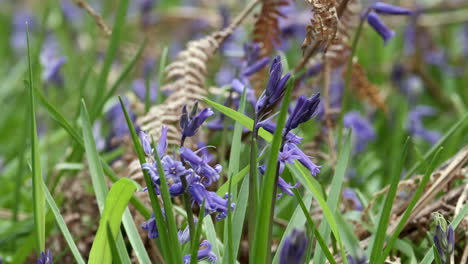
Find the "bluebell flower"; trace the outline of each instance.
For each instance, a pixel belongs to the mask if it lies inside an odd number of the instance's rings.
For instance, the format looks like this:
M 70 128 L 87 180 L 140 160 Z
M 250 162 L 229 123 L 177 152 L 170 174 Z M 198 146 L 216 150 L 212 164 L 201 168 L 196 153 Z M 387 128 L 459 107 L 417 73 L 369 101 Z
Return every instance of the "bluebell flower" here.
M 347 255 L 347 260 L 349 264 L 368 264 L 367 258 L 364 256 L 358 256 L 354 257 L 350 255 Z
M 219 221 L 227 217 L 229 209 L 228 201 L 227 196 L 223 199 L 214 192 L 208 191 L 205 186 L 198 181 L 194 179 L 190 184 L 188 188 L 190 194 L 194 202 L 201 206 L 204 200 L 205 202 L 205 214 L 219 213 L 216 216 L 216 220 Z M 231 210 L 233 210 L 235 205 L 234 203 L 231 203 Z
M 442 263 L 445 264 L 449 263 L 450 257 L 454 250 L 455 240 L 455 234 L 452 226 L 447 224 L 447 223 L 443 216 L 439 213 L 433 213 L 436 225 L 436 230 L 433 237 L 434 244 L 440 257 Z
M 321 164 L 320 166 L 315 164 L 310 158 L 310 157 L 305 154 L 297 145 L 290 143 L 285 143 L 287 144 L 291 144 L 291 148 L 295 149 L 295 154 L 299 156 L 298 161 L 308 169 L 311 173 L 311 175 L 315 176 L 320 172 Z
M 141 79 L 137 79 L 132 82 L 132 89 L 133 91 L 142 102 L 146 102 L 146 82 L 145 80 L 140 78 Z M 150 82 L 149 87 L 149 95 L 150 101 L 151 103 L 155 103 L 157 99 L 158 92 L 158 88 L 157 83 L 154 82 Z
M 201 112 L 197 114 L 197 102 L 192 109 L 190 115 L 187 111 L 187 109 L 186 105 L 183 106 L 182 113 L 180 120 L 180 126 L 182 130 L 182 136 L 183 138 L 187 137 L 191 137 L 194 136 L 197 130 L 203 123 L 206 119 L 214 114 L 214 113 L 210 108 L 206 108 L 201 111 Z
M 113 147 L 114 143 L 112 141 L 121 139 L 125 136 L 129 135 L 129 132 L 124 113 L 123 112 L 119 103 L 115 103 L 110 109 L 105 112 L 106 120 L 110 125 L 110 132 L 108 138 L 108 147 Z M 135 123 L 136 119 L 136 116 L 130 108 L 130 104 L 127 98 L 123 96 L 123 101 L 132 122 Z M 140 129 L 137 127 L 137 132 Z
M 276 104 L 282 97 L 285 91 L 287 83 L 290 77 L 290 72 L 283 76 L 282 77 L 283 69 L 280 56 L 276 56 L 273 61 L 271 65 L 269 74 L 269 78 L 266 89 L 262 94 L 257 102 L 255 109 L 256 109 L 256 114 L 263 114 L 264 111 L 267 110 Z
M 387 27 L 377 14 L 390 15 L 412 15 L 413 11 L 381 2 L 376 2 L 371 5 L 368 12 L 366 17 L 367 21 L 374 29 L 383 39 L 386 44 L 395 34 L 395 32 Z
M 178 240 L 181 245 L 186 244 L 189 240 L 190 242 L 190 232 L 188 224 L 183 231 L 181 230 L 178 231 Z M 196 226 L 197 222 L 197 219 L 194 219 L 194 223 Z
M 271 121 L 270 120 L 269 118 L 258 123 L 258 126 L 261 127 L 272 134 L 274 134 L 274 133 L 276 129 L 276 124 Z M 299 145 L 297 144 L 300 144 L 302 142 L 303 138 L 298 136 L 292 132 L 290 130 L 286 135 L 286 140 L 291 143 Z
M 284 180 L 281 176 L 279 176 L 277 186 L 282 192 L 277 195 L 277 199 L 281 198 L 284 192 L 285 193 L 290 196 L 294 195 L 294 194 L 291 189 L 299 187 L 301 185 L 298 183 L 294 184 L 296 185 L 291 185 Z M 262 165 L 258 167 L 261 174 L 264 175 L 266 170 L 266 165 Z
M 151 143 L 149 138 L 147 134 L 143 131 L 140 131 L 139 134 L 139 138 L 145 154 L 147 155 L 145 156 L 152 156 L 153 152 L 153 148 L 151 147 Z
M 141 16 L 141 22 L 144 28 L 145 27 L 152 25 L 154 23 L 154 19 L 151 15 L 151 12 L 154 7 L 155 3 L 155 0 L 140 0 L 139 7 L 140 12 Z
M 49 249 L 47 249 L 46 252 L 41 252 L 40 255 L 39 260 L 38 258 L 36 264 L 53 264 L 53 262 L 52 255 Z
M 361 211 L 363 210 L 363 207 L 361 202 L 356 193 L 353 189 L 349 188 L 344 188 L 343 193 L 343 198 L 346 200 L 351 202 L 354 210 Z
M 215 182 L 220 178 L 219 174 L 222 170 L 222 166 L 218 164 L 213 168 L 208 163 L 207 157 L 203 155 L 200 157 L 194 152 L 190 149 L 186 147 L 180 147 L 180 156 L 185 162 L 189 163 L 192 168 L 196 174 L 200 175 L 204 179 L 203 184 L 206 186 L 210 186 L 214 182 Z
M 37 24 L 36 20 L 33 14 L 26 10 L 21 10 L 16 12 L 13 16 L 12 25 L 12 30 L 10 41 L 11 48 L 18 53 L 25 51 L 27 47 L 26 34 L 26 24 L 27 22 L 30 33 L 36 30 Z
M 243 92 L 245 87 L 246 93 L 246 100 L 254 107 L 257 102 L 257 100 L 254 89 L 251 87 L 249 82 L 247 81 L 241 82 L 241 81 L 237 79 L 233 79 L 231 83 L 232 90 L 239 94 L 240 95 L 242 95 Z
M 419 105 L 412 109 L 409 114 L 407 123 L 407 127 L 408 131 L 412 136 L 421 138 L 431 144 L 435 144 L 441 137 L 441 134 L 438 132 L 429 130 L 424 127 L 422 119 L 425 117 L 433 116 L 437 113 L 432 107 L 423 105 Z
M 73 26 L 77 26 L 81 24 L 83 18 L 83 14 L 81 9 L 75 4 L 70 0 L 61 0 L 60 3 L 60 7 L 63 14 L 66 20 Z
M 159 232 L 157 227 L 155 218 L 153 213 L 149 220 L 145 222 L 141 225 L 141 227 L 142 229 L 147 231 L 148 233 L 148 238 L 150 239 L 154 239 L 158 237 L 159 237 Z
M 197 257 L 198 261 L 205 260 L 212 263 L 216 263 L 217 259 L 217 256 L 211 251 L 212 247 L 212 246 L 209 241 L 205 240 L 200 243 L 200 248 L 197 254 L 198 254 Z M 190 262 L 191 255 L 189 254 L 183 257 L 184 264 L 189 264 Z
M 66 61 L 66 56 L 60 56 L 57 51 L 59 50 L 58 43 L 53 38 L 49 37 L 45 42 L 41 51 L 40 56 L 40 61 L 42 68 L 42 80 L 47 83 L 52 83 L 56 85 L 60 85 L 64 82 L 60 71 L 62 67 Z
M 168 180 L 168 184 L 171 184 L 169 188 L 170 193 L 173 197 L 181 195 L 183 192 L 182 186 L 180 181 L 180 177 L 189 174 L 189 170 L 186 169 L 180 161 L 174 160 L 169 156 L 165 155 L 161 160 L 162 165 L 166 179 Z M 157 165 L 156 161 L 150 163 L 146 163 L 142 164 L 142 169 L 147 171 L 151 178 L 156 194 L 160 194 L 160 177 L 158 172 Z
M 279 264 L 303 263 L 303 261 L 308 245 L 309 241 L 305 233 L 305 232 L 297 230 L 298 229 L 293 229 L 290 235 L 287 236 L 284 242 L 280 252 Z
M 354 151 L 357 153 L 362 152 L 370 141 L 374 140 L 376 136 L 374 129 L 369 121 L 357 112 L 349 112 L 345 115 L 343 123 L 346 128 L 351 128 L 353 131 L 354 147 Z
M 282 151 L 280 152 L 278 156 L 279 166 L 279 175 L 280 173 L 281 175 L 284 170 L 286 163 L 293 164 L 294 164 L 295 160 L 297 160 L 301 158 L 302 157 L 296 154 L 296 150 L 293 146 L 293 144 L 285 144 Z
M 317 93 L 308 99 L 304 96 L 300 96 L 294 109 L 290 114 L 285 125 L 286 131 L 289 131 L 298 127 L 299 124 L 306 122 L 312 118 L 315 113 L 320 102 L 320 93 Z
M 164 125 L 163 125 L 161 129 L 161 134 L 158 142 L 157 149 L 158 156 L 161 157 L 163 156 L 167 149 L 168 143 L 167 139 L 168 127 Z

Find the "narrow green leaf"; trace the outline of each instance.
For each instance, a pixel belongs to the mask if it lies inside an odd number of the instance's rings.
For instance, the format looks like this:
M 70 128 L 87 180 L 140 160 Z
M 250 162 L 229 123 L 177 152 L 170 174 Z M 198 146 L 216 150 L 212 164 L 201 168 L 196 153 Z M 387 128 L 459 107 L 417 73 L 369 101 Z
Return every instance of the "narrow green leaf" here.
M 114 240 L 118 235 L 120 231 L 120 227 L 123 213 L 137 187 L 132 181 L 126 178 L 122 178 L 112 186 L 106 198 L 103 213 L 102 213 L 98 229 L 90 252 L 89 263 L 111 263 L 113 259 L 112 258 L 111 250 L 108 238 L 107 229 L 107 224 L 109 223 Z M 127 257 L 129 263 L 130 261 L 128 257 L 122 256 L 122 262 L 127 262 Z M 116 247 L 119 247 L 118 243 Z
M 261 196 L 262 206 L 258 208 L 257 217 L 255 227 L 253 250 L 250 252 L 255 252 L 255 257 L 253 255 L 254 263 L 269 263 L 271 260 L 271 224 L 273 216 L 274 204 L 276 199 L 277 177 L 278 157 L 282 142 L 282 135 L 284 126 L 286 122 L 287 112 L 288 107 L 291 96 L 294 78 L 290 79 L 283 99 L 280 113 L 278 118 L 277 125 L 272 141 L 266 170 L 263 178 Z
M 334 175 L 333 176 L 330 189 L 328 196 L 327 203 L 330 209 L 333 214 L 338 210 L 339 203 L 339 199 L 341 195 L 341 191 L 351 151 L 351 131 L 347 136 L 345 140 L 344 146 L 340 151 Z M 319 228 L 319 232 L 323 236 L 326 243 L 330 242 L 329 241 L 330 229 L 330 225 L 326 221 L 322 221 Z M 314 257 L 314 263 L 323 263 L 325 257 L 322 251 L 319 250 L 320 245 L 317 244 L 315 248 L 315 252 L 317 252 Z M 343 259 L 345 259 L 345 253 L 342 245 L 339 243 L 341 254 Z
M 107 50 L 101 72 L 99 78 L 97 82 L 95 98 L 94 105 L 98 106 L 100 101 L 103 96 L 107 86 L 107 82 L 109 74 L 111 70 L 112 64 L 118 52 L 118 48 L 121 40 L 121 36 L 123 32 L 129 0 L 120 0 L 118 6 L 117 11 L 115 17 L 114 25 L 112 29 L 112 34 L 110 40 L 109 46 Z
M 218 260 L 221 264 L 224 258 L 221 256 L 220 251 L 218 244 L 218 239 L 216 234 L 216 230 L 212 219 L 211 217 L 204 217 L 203 220 L 203 228 L 206 238 L 212 245 L 212 251 L 217 257 L 218 255 Z M 203 212 L 202 210 L 199 212 Z
M 112 263 L 117 264 L 122 264 L 121 258 L 119 254 L 115 240 L 112 234 L 112 230 L 108 221 L 106 226 L 107 230 L 107 237 L 111 251 L 112 259 Z
M 294 211 L 292 215 L 288 220 L 288 224 L 285 231 L 284 232 L 275 255 L 273 259 L 273 263 L 275 264 L 279 262 L 279 256 L 285 240 L 290 234 L 294 228 L 299 229 L 300 229 L 305 225 L 306 221 L 306 214 L 304 214 L 302 210 L 301 205 L 298 205 Z M 310 207 L 312 200 L 312 194 L 307 194 L 303 197 L 302 201 L 306 207 Z M 310 244 L 313 241 L 309 241 Z
M 78 264 L 84 264 L 85 262 L 81 255 L 80 254 L 78 249 L 68 228 L 63 218 L 60 213 L 60 211 L 56 204 L 45 183 L 43 183 L 44 193 L 45 193 L 45 197 L 50 208 L 55 217 L 57 224 L 63 235 L 75 259 Z
M 393 172 L 391 184 L 385 200 L 384 205 L 381 210 L 376 233 L 372 244 L 370 258 L 370 263 L 377 263 L 377 259 L 379 255 L 382 251 L 386 236 L 386 231 L 388 227 L 390 216 L 392 209 L 393 202 L 396 195 L 400 178 L 404 165 L 407 153 L 409 138 L 408 138 L 405 143 L 403 148 L 403 152 L 398 160 L 395 164 L 396 168 Z
M 384 261 L 390 252 L 399 235 L 403 229 L 407 221 L 411 215 L 413 209 L 419 200 L 423 193 L 433 171 L 434 171 L 438 157 L 442 148 L 440 148 L 435 154 L 430 163 L 427 167 L 426 172 L 418 185 L 418 187 L 399 222 L 394 232 L 391 236 L 386 246 L 384 251 L 380 257 L 378 262 L 380 263 Z
M 99 209 L 101 213 L 101 220 L 104 219 L 104 205 L 106 202 L 106 198 L 108 191 L 102 166 L 93 136 L 91 125 L 85 103 L 82 99 L 82 106 L 80 116 L 84 141 L 85 150 L 91 177 L 92 183 Z M 117 239 L 117 246 L 125 261 L 130 259 L 126 250 L 125 243 L 120 235 Z M 94 254 L 92 249 L 90 255 L 90 260 L 92 255 L 98 263 L 106 263 L 101 261 L 109 261 L 110 253 L 108 246 L 106 246 L 106 251 L 101 254 L 102 258 L 97 257 L 95 252 Z M 119 227 L 122 217 L 122 213 L 126 206 L 126 204 L 119 216 L 118 223 Z M 103 239 L 107 241 L 107 235 L 104 234 L 104 238 Z M 103 224 L 104 231 L 100 231 L 105 233 L 105 224 Z M 129 201 L 133 193 L 134 192 L 130 193 Z M 103 248 L 98 249 L 103 251 Z
M 136 256 L 140 263 L 151 263 L 150 259 L 147 252 L 134 221 L 129 209 L 126 208 L 123 215 L 122 222 L 126 232 L 128 239 L 134 250 Z M 133 196 L 130 201 L 135 198 Z
M 190 263 L 193 264 L 197 263 L 198 250 L 199 248 L 199 243 L 201 232 L 202 227 L 205 214 L 204 212 L 205 210 L 205 204 L 206 200 L 204 199 L 201 206 L 198 222 L 196 226 L 193 239 L 190 239 L 193 241 L 191 250 Z
M 435 261 L 436 264 L 442 264 L 442 262 L 439 254 L 435 246 L 433 244 L 432 249 L 434 255 Z
M 29 39 L 29 35 L 28 24 L 26 24 L 27 34 L 28 60 L 29 68 L 28 72 L 29 76 L 30 105 L 31 137 L 32 177 L 33 191 L 33 204 L 35 224 L 36 239 L 36 243 L 38 254 L 45 251 L 45 200 L 43 186 L 42 182 L 43 182 L 39 149 L 35 113 L 35 102 L 33 93 L 34 89 L 32 66 Z

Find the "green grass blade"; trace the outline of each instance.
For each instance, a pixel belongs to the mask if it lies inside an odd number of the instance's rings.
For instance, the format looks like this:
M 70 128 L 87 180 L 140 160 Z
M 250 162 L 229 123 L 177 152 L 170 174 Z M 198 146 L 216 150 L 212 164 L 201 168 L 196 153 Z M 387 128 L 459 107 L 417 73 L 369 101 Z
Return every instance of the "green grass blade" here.
M 106 197 L 108 192 L 107 185 L 105 181 L 105 177 L 102 166 L 96 146 L 93 135 L 91 125 L 85 103 L 82 100 L 82 106 L 80 116 L 86 156 L 90 172 L 92 183 L 99 209 L 101 213 L 101 221 L 104 217 L 104 205 L 106 202 Z M 129 257 L 123 240 L 120 235 L 117 239 L 117 245 L 121 254 L 126 253 L 122 256 L 129 260 Z M 120 225 L 122 212 L 119 217 L 118 221 L 119 227 Z M 108 252 L 101 255 L 107 257 Z M 107 240 L 106 235 L 104 235 L 104 239 Z M 130 195 L 129 200 L 133 193 L 133 191 Z M 105 232 L 105 226 L 103 231 L 100 232 Z M 98 260 L 100 258 L 94 257 Z M 104 260 L 108 260 L 105 257 Z M 102 263 L 101 261 L 96 263 Z
M 122 178 L 112 186 L 106 198 L 103 213 L 102 213 L 98 229 L 90 252 L 89 263 L 112 263 L 112 256 L 107 231 L 107 223 L 109 223 L 113 237 L 116 238 L 120 231 L 120 227 L 123 213 L 137 187 L 132 181 L 126 178 Z M 129 257 L 122 256 L 122 262 L 126 263 L 128 257 L 128 262 L 130 262 Z M 117 239 L 117 247 L 119 247 L 118 243 Z
M 391 184 L 381 211 L 378 223 L 377 230 L 371 247 L 370 262 L 373 263 L 377 263 L 378 258 L 382 251 L 386 236 L 386 231 L 388 227 L 391 212 L 394 199 L 397 193 L 398 185 L 400 178 L 404 165 L 405 160 L 407 155 L 407 150 L 409 142 L 409 137 L 405 143 L 403 148 L 403 152 L 399 159 L 395 164 L 396 168 L 393 172 Z
M 346 170 L 349 160 L 351 152 L 351 137 L 352 133 L 348 133 L 348 134 L 345 140 L 344 146 L 340 151 L 334 175 L 331 184 L 330 191 L 328 196 L 327 203 L 332 213 L 334 213 L 338 210 L 339 200 L 341 193 L 342 185 L 344 181 Z M 323 221 L 320 225 L 319 230 L 323 237 L 327 244 L 329 240 L 330 231 L 330 227 L 327 222 Z M 314 263 L 323 263 L 325 257 L 322 251 L 319 250 L 320 245 L 317 244 L 314 251 L 318 253 L 314 255 Z M 345 259 L 345 253 L 342 245 L 339 243 L 341 254 L 343 259 Z
M 34 89 L 32 66 L 29 39 L 29 33 L 28 26 L 26 23 L 27 33 L 28 60 L 29 68 L 28 72 L 29 77 L 30 107 L 29 105 L 30 110 L 31 132 L 31 142 L 32 172 L 33 198 L 34 219 L 36 236 L 36 245 L 38 254 L 45 251 L 45 201 L 43 186 L 42 182 L 43 182 L 39 149 L 35 114 L 35 102 L 33 93 Z
M 298 205 L 295 210 L 291 217 L 288 220 L 288 224 L 285 231 L 284 232 L 275 255 L 272 263 L 276 264 L 279 260 L 279 256 L 285 240 L 290 234 L 294 228 L 298 228 L 300 229 L 305 225 L 306 221 L 306 216 L 303 212 L 301 206 L 302 205 Z M 306 194 L 302 200 L 305 206 L 306 207 L 310 207 L 312 200 L 312 195 L 310 194 Z
M 218 244 L 219 239 L 217 238 L 215 226 L 211 217 L 204 217 L 203 220 L 203 228 L 206 238 L 212 245 L 212 251 L 218 258 L 218 260 L 221 264 L 224 258 L 221 256 L 220 251 Z M 203 210 L 199 211 L 203 213 Z
M 258 208 L 255 229 L 253 249 L 255 256 L 251 256 L 255 263 L 269 263 L 271 260 L 271 228 L 276 192 L 278 157 L 281 146 L 282 140 L 283 129 L 286 122 L 287 112 L 294 82 L 294 78 L 289 79 L 288 87 L 284 96 L 280 113 L 278 118 L 277 125 L 272 141 L 266 170 L 263 179 L 261 196 L 262 206 Z
M 124 212 L 122 220 L 122 223 L 125 229 L 128 239 L 134 250 L 135 254 L 135 255 L 140 263 L 151 263 L 151 261 L 149 257 L 145 247 L 137 229 L 134 221 L 129 209 L 127 208 Z M 130 201 L 134 198 L 133 196 Z
M 384 251 L 380 257 L 378 262 L 380 263 L 384 261 L 390 252 L 399 235 L 403 229 L 407 221 L 411 215 L 413 209 L 419 200 L 422 195 L 424 191 L 426 186 L 430 179 L 430 177 L 435 168 L 437 159 L 439 155 L 442 148 L 439 149 L 435 154 L 427 168 L 426 172 L 418 185 L 418 187 L 399 222 L 394 232 L 390 238 L 386 246 Z
M 117 264 L 122 264 L 122 261 L 118 251 L 116 243 L 114 238 L 112 234 L 112 230 L 108 221 L 106 226 L 107 230 L 107 237 L 111 251 L 112 259 L 112 263 Z
M 205 214 L 204 212 L 205 210 L 205 204 L 206 200 L 203 200 L 200 211 L 198 222 L 195 229 L 194 238 L 190 240 L 192 240 L 193 241 L 191 251 L 190 264 L 194 264 L 197 263 L 197 259 L 199 246 L 199 243 L 201 232 L 202 227 Z
M 439 254 L 435 246 L 433 244 L 432 249 L 435 260 L 435 264 L 442 264 L 442 262 Z
M 127 10 L 128 8 L 129 0 L 120 0 L 115 17 L 114 25 L 112 30 L 112 34 L 110 39 L 110 43 L 105 56 L 101 72 L 99 78 L 97 82 L 95 98 L 94 105 L 98 106 L 100 101 L 103 96 L 107 86 L 107 82 L 109 74 L 111 70 L 112 64 L 118 52 L 118 49 L 125 22 Z
M 127 78 L 131 71 L 134 67 L 141 55 L 146 45 L 146 40 L 144 40 L 140 45 L 136 53 L 119 76 L 115 83 L 112 85 L 111 89 L 107 92 L 93 109 L 93 113 L 91 114 L 92 120 L 96 119 L 96 117 L 100 115 L 103 108 L 106 102 L 114 95 L 116 91 L 123 83 Z
M 78 249 L 68 228 L 63 218 L 60 213 L 60 211 L 52 196 L 48 190 L 46 185 L 43 182 L 43 186 L 46 200 L 54 215 L 58 226 L 62 233 L 75 259 L 78 264 L 84 264 L 85 262 L 81 255 L 80 254 Z

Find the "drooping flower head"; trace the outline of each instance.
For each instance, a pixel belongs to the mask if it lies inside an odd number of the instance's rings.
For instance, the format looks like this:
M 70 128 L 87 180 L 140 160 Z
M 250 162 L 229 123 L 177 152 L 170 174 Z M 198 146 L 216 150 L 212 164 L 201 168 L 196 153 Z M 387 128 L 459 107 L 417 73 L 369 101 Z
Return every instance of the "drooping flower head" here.
M 155 218 L 153 213 L 149 220 L 145 222 L 141 225 L 141 227 L 142 229 L 147 231 L 148 233 L 148 238 L 150 239 L 154 239 L 158 237 L 159 237 L 159 232 L 157 227 Z
M 260 45 L 257 43 L 248 43 L 244 45 L 245 62 L 242 68 L 242 76 L 245 77 L 249 77 L 255 73 L 259 71 L 268 64 L 270 58 L 266 57 L 261 58 L 260 55 Z
M 381 2 L 376 2 L 370 6 L 367 12 L 367 16 L 366 17 L 367 21 L 371 27 L 373 27 L 376 32 L 381 36 L 386 44 L 395 34 L 395 32 L 387 27 L 378 15 L 378 14 L 385 15 L 412 15 L 413 11 Z
M 40 255 L 39 260 L 38 258 L 36 264 L 53 264 L 52 255 L 49 249 L 47 249 L 46 252 L 41 252 Z
M 282 248 L 280 252 L 280 258 L 279 263 L 282 264 L 299 263 L 303 263 L 303 259 L 305 255 L 306 250 L 308 246 L 309 241 L 304 231 L 300 231 L 294 228 L 291 233 L 285 240 Z
M 198 261 L 205 260 L 212 263 L 216 263 L 217 259 L 217 256 L 211 251 L 212 247 L 212 246 L 209 241 L 205 240 L 200 243 L 200 248 L 197 254 L 197 259 Z M 183 257 L 184 264 L 189 264 L 190 262 L 191 255 L 189 254 Z
M 262 94 L 257 102 L 256 107 L 256 115 L 261 114 L 276 104 L 282 97 L 285 91 L 287 83 L 290 77 L 290 72 L 283 76 L 282 77 L 283 69 L 280 56 L 276 56 L 272 62 L 269 74 L 269 80 L 267 86 L 265 90 Z
M 351 202 L 352 205 L 354 210 L 361 211 L 363 210 L 363 207 L 361 202 L 356 193 L 353 189 L 349 188 L 345 188 L 343 191 L 343 198 L 348 201 Z
M 215 182 L 220 178 L 219 174 L 222 170 L 222 166 L 218 164 L 214 167 L 211 167 L 208 163 L 207 157 L 203 155 L 201 157 L 197 155 L 197 153 L 186 147 L 182 147 L 180 150 L 180 155 L 185 162 L 189 163 L 192 168 L 195 172 L 195 173 L 203 178 L 203 184 L 206 186 L 210 186 L 214 182 Z
M 190 137 L 194 136 L 197 130 L 203 123 L 206 119 L 214 114 L 214 113 L 210 108 L 206 108 L 201 111 L 201 112 L 197 114 L 198 104 L 199 103 L 195 103 L 190 113 L 190 115 L 187 111 L 187 106 L 185 105 L 183 106 L 182 113 L 180 120 L 180 126 L 182 130 L 182 136 L 183 138 Z

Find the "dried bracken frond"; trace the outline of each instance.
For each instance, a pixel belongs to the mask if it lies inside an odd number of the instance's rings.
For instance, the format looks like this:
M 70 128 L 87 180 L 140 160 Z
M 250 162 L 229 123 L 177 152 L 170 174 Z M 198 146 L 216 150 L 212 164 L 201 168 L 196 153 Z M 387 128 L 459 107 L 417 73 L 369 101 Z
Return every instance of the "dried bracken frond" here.
M 353 63 L 352 68 L 350 82 L 350 88 L 357 93 L 357 95 L 360 99 L 365 100 L 369 103 L 375 107 L 387 112 L 387 107 L 384 100 L 380 94 L 379 90 L 376 85 L 372 84 L 368 79 L 366 73 L 364 69 L 361 65 L 357 63 Z
M 165 85 L 160 88 L 171 93 L 164 102 L 151 108 L 148 114 L 136 120 L 141 129 L 149 134 L 155 139 L 159 138 L 161 131 L 161 127 L 165 124 L 168 128 L 168 144 L 177 145 L 180 140 L 180 130 L 178 124 L 181 112 L 182 106 L 186 104 L 190 105 L 204 98 L 207 94 L 205 87 L 205 78 L 207 74 L 207 64 L 224 40 L 232 34 L 234 30 L 254 8 L 258 1 L 253 1 L 229 26 L 224 29 L 198 40 L 189 42 L 185 50 L 181 51 L 173 62 L 168 65 L 165 70 Z M 135 174 L 140 172 L 138 161 L 135 161 L 129 166 Z
M 253 36 L 254 42 L 261 44 L 261 56 L 264 57 L 269 55 L 274 49 L 275 45 L 280 45 L 281 43 L 280 35 L 281 35 L 279 27 L 278 20 L 281 17 L 285 18 L 285 15 L 278 11 L 279 7 L 289 5 L 288 1 L 280 0 L 263 0 L 262 3 L 262 8 L 260 12 L 257 16 L 253 32 Z
M 311 24 L 307 26 L 306 31 L 307 31 L 306 36 L 302 45 L 303 52 L 313 44 L 311 43 L 318 43 L 319 47 L 325 52 L 335 39 L 337 35 L 339 21 L 337 16 L 336 1 L 334 0 L 307 0 L 312 6 L 313 17 L 311 19 Z

